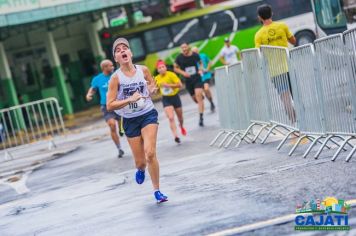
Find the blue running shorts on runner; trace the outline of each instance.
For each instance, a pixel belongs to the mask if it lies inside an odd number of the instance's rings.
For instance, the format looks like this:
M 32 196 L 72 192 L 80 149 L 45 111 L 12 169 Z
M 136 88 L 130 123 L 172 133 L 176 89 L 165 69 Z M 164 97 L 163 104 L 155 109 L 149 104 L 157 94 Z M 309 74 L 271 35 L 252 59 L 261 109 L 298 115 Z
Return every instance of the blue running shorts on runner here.
M 126 136 L 129 138 L 137 137 L 141 135 L 141 129 L 150 124 L 158 124 L 158 113 L 156 109 L 152 109 L 152 110 L 140 116 L 131 118 L 123 118 L 123 125 Z

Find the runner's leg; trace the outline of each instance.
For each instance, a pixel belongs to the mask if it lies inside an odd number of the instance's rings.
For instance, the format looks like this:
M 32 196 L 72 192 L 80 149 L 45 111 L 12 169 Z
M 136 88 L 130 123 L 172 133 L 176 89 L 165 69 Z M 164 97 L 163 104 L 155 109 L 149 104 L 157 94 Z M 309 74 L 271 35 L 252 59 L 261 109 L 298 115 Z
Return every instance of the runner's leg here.
M 148 124 L 148 125 L 144 127 L 141 131 L 143 140 L 143 148 L 146 159 L 146 161 L 148 165 L 148 170 L 151 177 L 151 179 L 154 190 L 159 190 L 159 164 L 156 155 L 156 144 L 158 125 L 156 124 Z
M 209 82 L 205 82 L 207 83 L 204 83 L 204 92 L 210 103 L 210 108 L 213 113 L 215 110 L 215 104 L 213 102 L 212 94 L 210 88 Z
M 106 122 L 110 129 L 110 131 L 111 137 L 113 141 L 116 145 L 120 145 L 119 136 L 117 135 L 116 128 L 116 120 L 112 118 L 110 119 L 108 119 L 107 122 Z
M 204 83 L 204 92 L 209 101 L 212 102 L 212 95 L 210 90 L 209 83 Z
M 182 127 L 183 127 L 184 120 L 183 116 L 183 112 L 182 107 L 179 107 L 174 109 L 177 116 L 179 122 L 179 126 Z
M 140 170 L 144 171 L 146 167 L 146 161 L 145 154 L 143 146 L 143 141 L 142 136 L 137 136 L 139 137 L 127 138 L 127 139 L 133 154 L 134 159 L 136 168 Z
M 167 117 L 169 121 L 170 127 L 171 130 L 174 137 L 174 138 L 178 137 L 177 133 L 177 129 L 174 117 L 174 107 L 172 106 L 167 106 L 163 108 L 165 109 L 164 110 Z
M 198 103 L 198 107 L 200 118 L 199 122 L 199 126 L 204 126 L 203 121 L 204 106 L 203 97 L 203 89 L 201 88 L 195 88 L 195 93 Z

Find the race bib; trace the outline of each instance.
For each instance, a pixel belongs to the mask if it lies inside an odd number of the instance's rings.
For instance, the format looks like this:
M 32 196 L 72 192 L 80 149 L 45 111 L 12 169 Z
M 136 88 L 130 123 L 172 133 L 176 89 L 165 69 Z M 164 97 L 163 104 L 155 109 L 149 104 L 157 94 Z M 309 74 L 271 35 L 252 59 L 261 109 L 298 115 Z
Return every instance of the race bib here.
M 194 66 L 189 66 L 191 67 L 186 67 L 185 69 L 185 73 L 186 71 L 189 75 L 193 75 L 197 74 L 196 67 Z
M 132 103 L 130 103 L 126 106 L 124 108 L 124 112 L 127 113 L 131 113 L 129 114 L 137 112 L 143 109 L 145 104 L 144 98 L 142 98 L 137 101 Z
M 165 87 L 161 89 L 162 95 L 166 95 L 164 96 L 169 95 L 173 92 L 173 89 L 171 88 L 165 88 Z

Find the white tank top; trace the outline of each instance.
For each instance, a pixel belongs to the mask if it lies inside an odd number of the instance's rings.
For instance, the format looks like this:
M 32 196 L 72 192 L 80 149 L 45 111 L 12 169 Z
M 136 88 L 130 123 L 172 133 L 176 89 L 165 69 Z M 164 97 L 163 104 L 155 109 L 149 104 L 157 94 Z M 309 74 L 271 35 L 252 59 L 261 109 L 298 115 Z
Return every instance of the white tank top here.
M 143 71 L 141 66 L 135 64 L 136 72 L 132 77 L 126 76 L 120 69 L 116 70 L 119 80 L 119 86 L 117 98 L 118 100 L 122 100 L 126 99 L 130 97 L 137 91 L 143 96 L 148 98 L 142 98 L 135 102 L 129 104 L 121 109 L 115 111 L 116 113 L 125 118 L 132 118 L 140 116 L 154 109 L 153 103 L 150 97 L 147 85 L 147 81 L 145 80 Z

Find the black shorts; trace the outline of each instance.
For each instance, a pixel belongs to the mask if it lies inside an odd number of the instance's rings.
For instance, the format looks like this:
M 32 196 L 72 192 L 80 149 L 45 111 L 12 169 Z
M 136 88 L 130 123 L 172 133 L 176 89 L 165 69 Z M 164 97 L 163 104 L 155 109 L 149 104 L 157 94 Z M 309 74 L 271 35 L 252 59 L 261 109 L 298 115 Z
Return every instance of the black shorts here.
M 193 77 L 195 78 L 190 78 L 186 79 L 186 88 L 190 95 L 192 96 L 196 93 L 193 91 L 197 88 L 202 88 L 204 87 L 200 77 Z
M 106 105 L 101 105 L 101 111 L 103 114 L 103 116 L 106 122 L 110 119 L 114 119 L 118 121 L 120 120 L 120 116 L 116 113 L 113 111 L 107 111 Z
M 179 108 L 183 106 L 182 105 L 180 97 L 177 93 L 176 95 L 172 96 L 163 96 L 162 99 L 163 107 L 172 106 L 175 108 Z
M 288 72 L 274 77 L 272 77 L 272 82 L 277 90 L 278 94 L 280 94 L 289 91 L 291 94 L 292 96 L 292 91 L 290 79 L 289 73 Z

